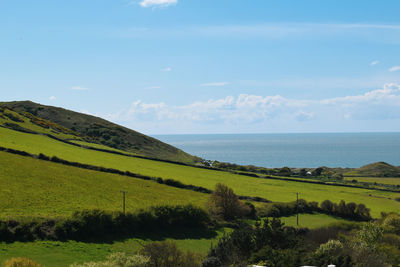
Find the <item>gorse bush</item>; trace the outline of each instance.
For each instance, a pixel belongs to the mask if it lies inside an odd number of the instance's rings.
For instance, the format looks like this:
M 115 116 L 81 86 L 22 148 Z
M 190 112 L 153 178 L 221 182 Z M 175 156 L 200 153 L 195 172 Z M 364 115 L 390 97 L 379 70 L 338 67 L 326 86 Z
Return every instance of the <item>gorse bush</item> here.
M 41 267 L 43 266 L 30 259 L 21 257 L 16 257 L 18 258 L 12 258 L 8 260 L 5 261 L 3 265 L 5 267 Z

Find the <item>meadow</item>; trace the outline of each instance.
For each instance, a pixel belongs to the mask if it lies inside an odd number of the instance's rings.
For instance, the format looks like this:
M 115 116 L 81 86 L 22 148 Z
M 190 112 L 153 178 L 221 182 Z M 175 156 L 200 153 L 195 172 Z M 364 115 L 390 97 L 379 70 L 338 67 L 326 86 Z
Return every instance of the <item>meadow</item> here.
M 70 216 L 75 210 L 90 209 L 99 209 L 111 211 L 122 211 L 122 195 L 119 190 L 127 191 L 126 200 L 126 210 L 131 211 L 157 205 L 174 205 L 191 203 L 198 206 L 203 207 L 209 195 L 159 184 L 155 182 L 106 173 L 82 169 L 17 155 L 4 152 L 0 152 L 0 185 L 0 218 L 37 217 L 45 217 Z
M 358 181 L 359 182 L 376 183 L 381 184 L 396 185 L 400 185 L 400 178 L 398 177 L 346 177 L 343 179 L 351 181 L 354 179 Z
M 225 233 L 232 231 L 227 228 L 222 228 L 216 232 L 215 236 L 209 237 L 196 237 L 183 235 L 170 237 L 162 237 L 158 233 L 142 238 L 132 238 L 125 240 L 106 243 L 88 243 L 72 241 L 62 242 L 54 241 L 17 242 L 9 244 L 0 242 L 0 267 L 3 261 L 12 257 L 28 257 L 46 266 L 66 267 L 75 262 L 80 263 L 91 261 L 102 261 L 110 254 L 114 252 L 124 252 L 130 255 L 134 254 L 141 249 L 144 244 L 156 241 L 173 240 L 181 250 L 196 252 L 204 255 L 209 251 L 211 244 L 215 244 L 220 237 Z
M 310 229 L 314 229 L 326 226 L 332 224 L 336 223 L 347 222 L 347 220 L 341 218 L 328 215 L 324 214 L 299 214 L 299 223 L 298 227 L 305 227 Z M 282 222 L 289 226 L 297 227 L 297 217 L 298 216 L 294 215 L 293 216 L 285 217 L 281 217 Z
M 326 199 L 337 202 L 343 199 L 348 202 L 364 203 L 371 211 L 372 216 L 378 217 L 383 210 L 384 212 L 399 210 L 400 203 L 393 199 L 400 197 L 400 193 L 396 193 L 366 189 L 361 189 L 348 187 L 313 184 L 289 181 L 255 178 L 233 174 L 229 172 L 210 170 L 144 159 L 135 158 L 96 151 L 86 149 L 63 143 L 44 136 L 23 133 L 3 128 L 0 128 L 0 146 L 21 150 L 36 154 L 43 153 L 49 156 L 56 156 L 66 160 L 101 166 L 114 168 L 125 171 L 128 170 L 132 172 L 150 176 L 175 179 L 187 184 L 191 184 L 211 189 L 218 183 L 223 183 L 233 188 L 237 194 L 241 195 L 256 196 L 262 197 L 277 202 L 284 202 L 293 201 L 296 196 L 296 192 L 300 192 L 300 197 L 310 201 L 316 201 L 320 202 Z

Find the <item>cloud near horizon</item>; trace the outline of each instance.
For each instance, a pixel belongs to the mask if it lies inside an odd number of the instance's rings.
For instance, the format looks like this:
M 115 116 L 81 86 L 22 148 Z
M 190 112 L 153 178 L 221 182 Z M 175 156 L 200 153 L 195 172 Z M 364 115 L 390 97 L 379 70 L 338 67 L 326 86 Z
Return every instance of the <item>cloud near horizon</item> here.
M 305 130 L 314 125 L 324 125 L 330 122 L 337 124 L 358 121 L 400 119 L 400 84 L 392 83 L 386 83 L 383 88 L 356 95 L 316 100 L 287 98 L 279 95 L 269 96 L 262 96 L 246 94 L 241 94 L 236 97 L 230 95 L 220 99 L 211 99 L 178 106 L 171 106 L 164 103 L 145 103 L 140 100 L 134 101 L 130 107 L 116 114 L 105 116 L 107 119 L 127 125 L 146 125 L 148 131 L 159 129 L 164 126 L 168 129 L 173 126 L 178 131 L 195 131 L 199 129 L 213 128 L 218 129 L 235 129 L 235 126 L 252 126 L 248 129 L 262 129 L 256 127 L 263 127 L 264 131 L 272 127 L 280 127 L 279 130 L 292 129 L 289 125 Z M 218 128 L 222 125 L 226 128 Z M 339 132 L 341 127 L 337 126 Z

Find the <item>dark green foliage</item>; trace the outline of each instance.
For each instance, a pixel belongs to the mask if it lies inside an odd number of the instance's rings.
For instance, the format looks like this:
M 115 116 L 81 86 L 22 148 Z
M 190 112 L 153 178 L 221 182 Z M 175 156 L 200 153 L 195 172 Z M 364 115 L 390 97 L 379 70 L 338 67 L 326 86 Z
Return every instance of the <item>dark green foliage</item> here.
M 125 215 L 119 212 L 115 213 L 108 213 L 104 211 L 96 210 L 92 210 L 76 212 L 69 218 L 57 221 L 49 220 L 42 222 L 35 221 L 27 223 L 9 222 L 0 222 L 0 241 L 23 241 L 44 240 L 48 239 L 55 240 L 103 240 L 109 238 L 131 236 L 131 235 L 156 230 L 170 230 L 182 227 L 204 229 L 209 225 L 210 219 L 208 215 L 204 210 L 190 205 L 184 206 L 165 206 L 155 207 L 135 213 L 128 213 Z
M 256 263 L 260 261 L 270 261 L 275 263 L 277 259 L 283 264 L 275 266 L 296 266 L 291 263 L 299 263 L 300 257 L 300 253 L 294 253 L 301 239 L 302 232 L 291 227 L 286 227 L 277 219 L 264 221 L 262 226 L 253 227 L 249 225 L 243 225 L 232 232 L 229 236 L 225 236 L 220 239 L 216 247 L 212 247 L 207 258 L 216 258 L 220 260 L 223 266 L 236 265 L 251 263 Z M 276 254 L 282 254 L 281 258 L 270 258 L 278 256 Z
M 207 257 L 202 263 L 201 267 L 222 267 L 222 264 L 220 260 L 216 257 L 210 256 L 212 257 Z
M 5 116 L 11 120 L 15 122 L 24 122 L 24 120 L 23 120 L 17 116 L 16 116 L 11 113 L 3 113 L 4 117 Z
M 258 216 L 265 217 L 282 217 L 289 216 L 293 215 L 297 213 L 310 213 L 317 212 L 340 217 L 342 218 L 359 221 L 368 221 L 372 219 L 370 215 L 370 210 L 363 204 L 357 204 L 353 202 L 347 203 L 347 205 L 343 199 L 339 204 L 334 203 L 329 200 L 324 200 L 318 208 L 318 202 L 308 202 L 302 199 L 299 199 L 298 204 L 296 201 L 287 203 L 278 203 L 270 204 L 263 208 L 258 208 Z
M 195 253 L 189 252 L 184 252 L 177 248 L 176 243 L 169 241 L 163 242 L 155 242 L 144 245 L 140 252 L 143 255 L 149 256 L 150 260 L 149 267 L 174 267 L 178 266 L 191 267 L 198 267 L 201 262 L 201 255 Z

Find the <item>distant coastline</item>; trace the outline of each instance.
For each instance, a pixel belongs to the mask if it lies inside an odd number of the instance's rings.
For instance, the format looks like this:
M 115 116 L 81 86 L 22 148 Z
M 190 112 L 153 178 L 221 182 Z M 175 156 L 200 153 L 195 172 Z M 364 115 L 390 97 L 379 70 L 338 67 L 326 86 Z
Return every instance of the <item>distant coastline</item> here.
M 265 167 L 317 167 L 321 166 L 334 167 L 347 167 L 356 168 L 374 162 L 383 161 L 396 166 L 400 166 L 400 132 L 395 132 L 373 133 L 282 133 L 260 134 L 199 134 L 153 135 L 157 139 L 177 147 L 191 154 L 210 160 L 215 160 L 245 165 L 253 165 Z

